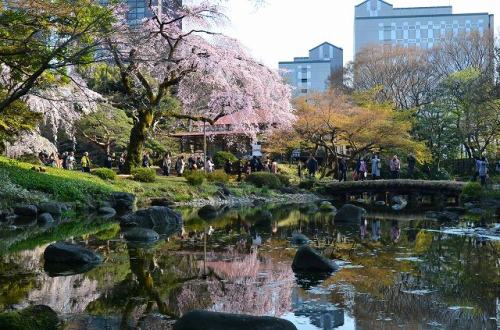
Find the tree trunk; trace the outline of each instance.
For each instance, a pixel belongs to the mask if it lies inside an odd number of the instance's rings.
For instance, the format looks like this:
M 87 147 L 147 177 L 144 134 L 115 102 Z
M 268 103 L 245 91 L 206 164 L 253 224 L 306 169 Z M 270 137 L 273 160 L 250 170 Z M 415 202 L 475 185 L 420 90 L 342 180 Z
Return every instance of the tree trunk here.
M 140 112 L 136 121 L 135 121 L 131 131 L 126 162 L 125 165 L 125 172 L 130 173 L 131 169 L 137 167 L 141 166 L 141 162 L 143 153 L 144 146 L 147 136 L 148 131 L 152 124 L 153 118 L 152 110 L 148 109 Z

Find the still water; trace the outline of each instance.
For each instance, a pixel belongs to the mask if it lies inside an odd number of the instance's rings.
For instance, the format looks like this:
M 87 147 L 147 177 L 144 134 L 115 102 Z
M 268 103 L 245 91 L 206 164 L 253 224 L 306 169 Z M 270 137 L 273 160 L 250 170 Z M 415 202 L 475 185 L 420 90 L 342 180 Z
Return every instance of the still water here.
M 74 320 L 85 316 L 112 328 L 136 327 L 143 316 L 154 313 L 176 318 L 193 309 L 277 316 L 290 320 L 300 329 L 497 329 L 500 325 L 500 239 L 486 235 L 470 235 L 458 227 L 467 225 L 465 220 L 450 225 L 428 220 L 421 214 L 370 214 L 366 223 L 334 224 L 332 214 L 317 212 L 307 207 L 266 205 L 249 208 L 232 209 L 213 221 L 205 222 L 198 218 L 196 209 L 180 209 L 184 219 L 184 227 L 182 231 L 152 246 L 139 246 L 128 243 L 122 238 L 118 224 L 105 220 L 82 221 L 62 224 L 50 229 L 36 226 L 0 229 L 0 310 L 23 307 L 32 304 L 45 304 L 56 310 L 71 325 Z M 58 240 L 70 240 L 88 247 L 102 255 L 105 262 L 84 274 L 50 277 L 43 269 L 43 251 L 48 244 Z M 296 249 L 289 241 L 297 231 L 308 236 L 312 245 L 341 266 L 339 271 L 329 276 L 296 276 L 290 268 Z

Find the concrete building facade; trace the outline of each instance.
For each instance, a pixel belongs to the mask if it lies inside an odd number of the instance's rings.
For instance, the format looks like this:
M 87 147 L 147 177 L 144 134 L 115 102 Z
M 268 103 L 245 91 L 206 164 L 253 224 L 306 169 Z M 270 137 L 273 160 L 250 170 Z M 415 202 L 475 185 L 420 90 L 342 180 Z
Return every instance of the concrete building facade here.
M 400 8 L 394 8 L 392 4 L 382 0 L 366 0 L 355 7 L 355 34 L 354 51 L 356 55 L 365 46 L 383 44 L 416 47 L 431 48 L 441 40 L 450 36 L 470 32 L 474 30 L 483 33 L 494 30 L 494 15 L 487 13 L 472 13 L 454 14 L 451 6 Z
M 140 23 L 144 18 L 151 17 L 150 2 L 152 7 L 158 8 L 159 12 L 167 12 L 179 7 L 182 6 L 182 0 L 122 0 L 122 2 L 128 6 L 129 10 L 127 13 L 127 20 L 130 25 L 136 25 Z M 109 0 L 100 0 L 100 3 L 104 5 L 109 3 Z
M 318 92 L 325 91 L 329 85 L 329 78 L 337 71 L 342 70 L 343 64 L 343 49 L 326 42 L 325 42 L 309 50 L 309 57 L 296 57 L 291 61 L 285 61 L 279 62 L 279 67 L 288 83 L 294 88 L 294 96 L 299 96 L 304 95 L 310 92 Z

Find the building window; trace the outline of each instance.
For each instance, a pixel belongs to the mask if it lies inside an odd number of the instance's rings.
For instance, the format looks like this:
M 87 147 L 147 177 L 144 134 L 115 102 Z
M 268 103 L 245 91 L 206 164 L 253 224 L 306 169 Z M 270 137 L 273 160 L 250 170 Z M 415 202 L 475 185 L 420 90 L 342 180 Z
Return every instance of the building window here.
M 307 94 L 308 92 L 308 90 L 306 89 L 301 89 L 301 93 L 303 94 Z
M 302 78 L 301 81 L 303 83 L 307 83 L 308 81 L 308 79 L 306 78 Z

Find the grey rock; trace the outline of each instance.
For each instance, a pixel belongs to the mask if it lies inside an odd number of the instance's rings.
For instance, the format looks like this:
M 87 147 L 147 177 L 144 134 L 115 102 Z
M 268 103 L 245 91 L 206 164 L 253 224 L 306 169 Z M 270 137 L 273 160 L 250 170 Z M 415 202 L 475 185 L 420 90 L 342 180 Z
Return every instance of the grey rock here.
M 164 315 L 160 314 L 148 314 L 140 319 L 137 325 L 138 330 L 160 330 L 171 329 L 174 320 L 169 318 Z
M 206 205 L 204 206 L 198 210 L 198 215 L 201 219 L 206 220 L 212 220 L 218 217 L 219 215 L 219 210 L 215 207 L 211 205 Z
M 91 263 L 100 263 L 102 259 L 99 255 L 88 249 L 84 247 L 75 244 L 63 242 L 56 242 L 58 243 L 51 244 L 45 249 L 44 254 L 44 258 L 45 262 L 55 262 L 72 264 Z
M 392 209 L 398 211 L 402 210 L 402 209 L 406 208 L 406 207 L 408 203 L 402 196 L 395 196 L 391 198 L 393 199 L 392 200 L 395 204 L 391 206 Z
M 291 240 L 291 244 L 296 245 L 303 245 L 308 244 L 310 240 L 309 239 L 308 237 L 301 233 L 293 233 L 292 236 Z
M 100 209 L 99 207 L 98 214 L 101 216 L 105 218 L 113 218 L 116 214 L 117 213 L 116 210 L 110 207 L 101 207 Z
M 386 205 L 385 201 L 375 201 L 374 205 L 379 206 L 386 206 Z
M 41 213 L 49 213 L 53 216 L 59 217 L 62 213 L 62 210 L 61 203 L 53 202 L 46 202 L 38 205 L 38 211 Z
M 123 214 L 125 213 L 134 211 L 136 206 L 136 196 L 132 194 L 128 193 L 120 192 L 115 192 L 111 194 L 111 201 L 112 205 L 118 213 Z
M 459 219 L 459 215 L 453 212 L 445 211 L 441 212 L 439 212 L 437 220 L 448 222 L 449 221 L 458 221 Z
M 365 219 L 367 214 L 366 210 L 364 209 L 351 204 L 345 204 L 338 210 L 335 216 L 334 221 L 337 222 L 361 222 L 361 220 Z
M 159 206 L 170 207 L 174 205 L 174 202 L 166 198 L 154 198 L 150 200 L 151 206 Z
M 298 249 L 293 261 L 292 266 L 293 271 L 298 272 L 332 272 L 337 270 L 338 266 L 332 261 L 323 256 L 318 252 L 309 246 L 305 245 Z
M 191 311 L 186 314 L 175 323 L 173 329 L 176 330 L 257 330 L 298 330 L 290 321 L 273 317 L 265 316 L 262 317 L 239 314 L 222 313 L 206 311 Z
M 53 218 L 52 214 L 48 213 L 43 213 L 39 215 L 37 221 L 41 224 L 47 224 L 52 223 L 54 222 L 54 218 Z
M 151 206 L 153 207 L 139 210 L 133 213 L 128 214 L 122 217 L 121 224 L 124 227 L 140 227 L 150 229 L 152 229 L 161 235 L 170 235 L 179 230 L 182 225 L 182 216 L 167 207 L 157 206 Z
M 34 205 L 18 205 L 14 207 L 14 213 L 17 215 L 24 217 L 31 217 L 36 218 L 38 211 L 37 207 Z
M 136 242 L 151 242 L 156 241 L 160 238 L 159 234 L 155 231 L 151 229 L 144 228 L 138 227 L 134 227 L 136 228 L 131 228 L 125 231 L 124 236 L 126 240 Z
M 428 219 L 438 219 L 439 217 L 440 212 L 431 211 L 427 211 L 426 213 L 425 211 L 425 217 Z

